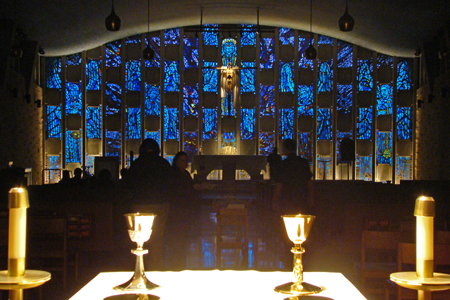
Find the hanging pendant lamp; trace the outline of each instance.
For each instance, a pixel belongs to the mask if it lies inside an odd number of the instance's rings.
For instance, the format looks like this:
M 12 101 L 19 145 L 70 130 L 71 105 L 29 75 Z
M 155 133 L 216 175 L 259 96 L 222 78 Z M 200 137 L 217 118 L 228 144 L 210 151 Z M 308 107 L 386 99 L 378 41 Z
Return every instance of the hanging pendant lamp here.
M 145 49 L 143 51 L 143 58 L 148 61 L 152 61 L 155 55 L 155 54 L 154 50 L 150 47 L 150 41 L 149 22 L 149 13 L 150 3 L 149 5 L 150 0 L 148 0 L 148 10 L 147 8 L 148 16 L 148 22 L 147 45 Z
M 312 27 L 312 0 L 310 0 L 310 35 L 311 33 L 310 45 L 305 51 L 305 57 L 308 59 L 312 60 L 317 58 L 317 51 L 314 47 L 312 43 L 313 38 Z
M 349 15 L 348 10 L 348 0 L 346 0 L 346 7 L 344 15 L 339 19 L 339 27 L 341 31 L 345 32 L 352 31 L 354 27 L 354 19 Z
M 107 30 L 110 31 L 117 31 L 120 29 L 121 21 L 119 17 L 115 14 L 114 8 L 114 4 L 113 0 L 112 1 L 112 9 L 110 14 L 105 20 L 105 25 Z

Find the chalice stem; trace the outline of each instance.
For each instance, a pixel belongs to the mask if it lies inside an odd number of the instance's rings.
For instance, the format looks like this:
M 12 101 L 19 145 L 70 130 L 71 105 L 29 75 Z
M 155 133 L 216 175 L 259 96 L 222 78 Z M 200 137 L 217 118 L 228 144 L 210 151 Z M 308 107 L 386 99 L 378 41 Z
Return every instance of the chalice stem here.
M 301 290 L 304 287 L 302 286 L 303 280 L 303 273 L 302 254 L 304 252 L 299 252 L 294 250 L 293 252 L 294 254 L 293 260 L 294 258 L 293 265 L 293 271 L 295 279 L 295 284 L 296 288 Z
M 145 276 L 144 273 L 145 272 L 144 268 L 143 255 L 141 254 L 137 254 L 136 257 L 135 274 L 136 278 L 141 278 Z

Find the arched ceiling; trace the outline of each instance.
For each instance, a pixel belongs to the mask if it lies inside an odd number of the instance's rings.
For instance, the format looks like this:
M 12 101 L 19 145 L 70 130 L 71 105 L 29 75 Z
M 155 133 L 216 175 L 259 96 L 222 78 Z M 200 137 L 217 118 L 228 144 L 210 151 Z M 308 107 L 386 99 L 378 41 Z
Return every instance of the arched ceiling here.
M 46 0 L 33 1 L 21 0 L 1 0 L 2 6 L 0 17 L 13 19 L 20 28 L 27 34 L 29 39 L 38 41 L 45 51 L 45 56 L 67 55 L 96 47 L 110 41 L 147 31 L 147 0 L 115 0 L 115 10 L 122 23 L 120 31 L 111 33 L 105 29 L 104 21 L 111 11 L 111 0 L 60 0 L 56 1 Z M 348 33 L 339 31 L 338 21 L 345 11 L 345 0 L 313 0 L 312 27 L 313 32 L 330 36 L 382 53 L 395 56 L 412 57 L 421 43 L 436 35 L 439 29 L 449 20 L 450 10 L 450 0 L 349 0 L 349 13 L 355 20 L 355 29 Z M 203 24 L 212 23 L 244 23 L 257 24 L 256 10 L 260 7 L 260 25 L 287 27 L 308 31 L 310 27 L 310 2 L 306 0 L 230 0 L 226 1 L 204 0 L 150 0 L 150 31 L 182 26 L 200 25 L 200 7 L 203 6 Z

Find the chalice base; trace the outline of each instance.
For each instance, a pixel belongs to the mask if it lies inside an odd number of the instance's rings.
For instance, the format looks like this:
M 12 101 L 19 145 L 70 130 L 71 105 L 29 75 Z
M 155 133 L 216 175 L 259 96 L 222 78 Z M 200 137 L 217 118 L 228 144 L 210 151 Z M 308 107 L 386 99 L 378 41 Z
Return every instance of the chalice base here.
M 142 274 L 134 274 L 132 278 L 126 282 L 122 284 L 115 287 L 114 286 L 114 290 L 124 293 L 147 294 L 151 291 L 160 287 L 160 286 L 152 282 L 147 279 L 144 273 Z
M 293 295 L 297 296 L 306 295 L 316 294 L 321 292 L 326 288 L 317 286 L 304 282 L 302 284 L 302 288 L 299 288 L 297 284 L 293 282 L 289 282 L 275 287 L 274 290 L 279 293 Z

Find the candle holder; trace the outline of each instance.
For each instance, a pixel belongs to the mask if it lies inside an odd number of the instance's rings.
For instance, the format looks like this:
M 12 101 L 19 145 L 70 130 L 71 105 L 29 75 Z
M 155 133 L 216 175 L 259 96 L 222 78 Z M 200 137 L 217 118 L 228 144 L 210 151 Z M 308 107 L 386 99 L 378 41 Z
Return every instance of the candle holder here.
M 294 255 L 294 263 L 293 270 L 295 281 L 286 283 L 275 287 L 274 289 L 276 292 L 298 296 L 314 294 L 320 293 L 324 288 L 307 283 L 303 281 L 303 271 L 302 256 L 305 250 L 302 246 L 302 244 L 307 238 L 314 222 L 316 216 L 299 214 L 297 215 L 282 215 L 289 239 L 295 244 L 291 251 Z
M 151 238 L 153 220 L 157 216 L 153 214 L 132 213 L 124 215 L 127 221 L 128 233 L 131 240 L 137 243 L 137 248 L 130 251 L 136 255 L 136 262 L 134 274 L 131 279 L 124 283 L 115 287 L 114 290 L 124 293 L 147 294 L 152 290 L 159 288 L 159 285 L 152 282 L 147 279 L 144 270 L 143 255 L 147 254 L 148 250 L 143 248 L 143 244 Z

